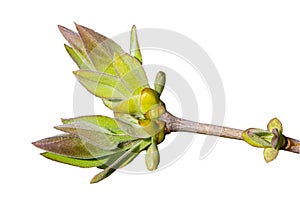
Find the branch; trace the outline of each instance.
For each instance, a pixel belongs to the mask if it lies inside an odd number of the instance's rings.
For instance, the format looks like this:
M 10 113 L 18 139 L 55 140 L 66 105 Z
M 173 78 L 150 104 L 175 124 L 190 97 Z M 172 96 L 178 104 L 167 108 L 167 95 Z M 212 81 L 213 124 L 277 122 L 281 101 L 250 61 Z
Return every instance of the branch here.
M 202 123 L 195 122 L 179 118 L 174 116 L 168 112 L 167 112 L 162 115 L 159 119 L 166 122 L 166 133 L 177 132 L 189 132 L 207 135 L 216 136 L 233 139 L 239 140 L 243 140 L 242 133 L 244 130 L 214 125 Z M 280 149 L 287 151 L 295 153 L 300 153 L 300 141 L 292 138 L 286 137 L 286 144 Z

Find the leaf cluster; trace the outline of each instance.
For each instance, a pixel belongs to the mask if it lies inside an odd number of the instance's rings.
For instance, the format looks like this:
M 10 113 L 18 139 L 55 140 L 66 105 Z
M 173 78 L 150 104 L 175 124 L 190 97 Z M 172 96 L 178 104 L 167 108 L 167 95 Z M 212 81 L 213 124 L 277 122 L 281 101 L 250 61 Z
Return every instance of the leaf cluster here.
M 155 170 L 159 163 L 159 153 L 157 145 L 163 141 L 165 136 L 165 122 L 159 120 L 159 117 L 166 112 L 164 103 L 160 100 L 160 96 L 163 90 L 165 82 L 165 75 L 162 71 L 158 73 L 155 82 L 154 89 L 150 88 L 147 78 L 142 66 L 142 59 L 135 26 L 131 27 L 130 54 L 126 53 L 118 44 L 102 35 L 86 27 L 76 24 L 77 33 L 62 26 L 58 26 L 60 31 L 69 44 L 65 44 L 65 49 L 73 60 L 78 65 L 79 70 L 73 72 L 79 82 L 92 94 L 100 98 L 107 107 L 112 110 L 114 114 L 114 118 L 99 115 L 91 116 L 84 116 L 68 119 L 62 119 L 63 124 L 55 127 L 64 134 L 40 140 L 32 144 L 47 151 L 41 154 L 47 158 L 55 161 L 84 168 L 97 167 L 104 170 L 91 179 L 91 183 L 95 183 L 100 181 L 107 177 L 117 169 L 125 166 L 133 160 L 141 151 L 146 150 L 146 165 L 149 170 Z

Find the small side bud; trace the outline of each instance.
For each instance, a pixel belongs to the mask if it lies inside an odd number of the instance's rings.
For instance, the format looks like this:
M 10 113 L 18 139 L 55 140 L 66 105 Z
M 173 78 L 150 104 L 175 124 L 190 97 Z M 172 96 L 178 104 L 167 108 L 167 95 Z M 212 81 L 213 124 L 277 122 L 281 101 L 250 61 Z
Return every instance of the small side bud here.
M 160 71 L 159 71 L 156 76 L 154 86 L 156 92 L 157 92 L 160 96 L 164 88 L 166 80 L 166 76 L 164 72 Z
M 252 128 L 245 130 L 242 134 L 244 141 L 251 145 L 255 147 L 264 148 L 268 147 L 272 147 L 271 142 L 271 141 L 273 137 L 273 133 L 270 132 L 265 130 L 253 128 Z
M 157 169 L 159 162 L 160 158 L 158 149 L 156 143 L 152 143 L 148 148 L 146 152 L 146 156 L 145 159 L 146 165 L 148 170 L 153 171 Z

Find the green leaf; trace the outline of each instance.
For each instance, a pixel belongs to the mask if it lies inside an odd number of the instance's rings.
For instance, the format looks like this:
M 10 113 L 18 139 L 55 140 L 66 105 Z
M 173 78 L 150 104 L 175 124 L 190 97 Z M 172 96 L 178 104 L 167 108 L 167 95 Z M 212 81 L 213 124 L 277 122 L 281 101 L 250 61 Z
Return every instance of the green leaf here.
M 129 135 L 136 138 L 149 138 L 150 136 L 147 131 L 146 131 L 137 123 L 139 122 L 135 123 L 130 122 L 125 119 L 121 117 L 119 118 L 117 118 L 117 122 L 120 128 Z
M 137 118 L 131 115 L 123 113 L 116 113 L 115 111 L 114 115 L 118 125 L 122 131 L 131 136 L 137 138 L 141 138 L 145 139 L 146 138 L 150 138 L 150 135 L 140 126 L 139 121 Z
M 78 121 L 57 126 L 55 128 L 62 131 L 73 134 L 77 135 L 82 139 L 102 149 L 107 150 L 112 150 L 117 148 L 120 143 L 132 140 L 133 140 L 137 139 L 132 137 L 129 135 L 122 134 L 124 135 L 115 134 L 109 130 L 103 127 L 101 127 L 93 123 L 86 121 L 80 120 L 82 121 Z
M 279 119 L 275 118 L 271 119 L 267 126 L 268 130 L 271 132 L 273 132 L 273 129 L 277 128 L 275 129 L 277 129 L 279 134 L 281 134 L 283 131 L 282 124 Z
M 73 118 L 66 119 L 62 119 L 62 121 L 65 125 L 66 124 L 77 122 L 82 122 L 82 121 L 91 123 L 108 130 L 114 134 L 122 135 L 126 135 L 127 134 L 122 131 L 121 131 L 117 124 L 116 120 L 106 116 L 96 115 L 93 115 L 89 116 L 84 116 Z
M 71 30 L 66 28 L 62 26 L 57 26 L 64 37 L 69 43 L 72 46 L 70 47 L 66 45 L 65 46 L 65 47 L 67 51 L 75 62 L 76 62 L 79 67 L 80 68 L 85 69 L 89 69 L 94 70 L 95 68 L 94 66 L 87 55 L 87 53 L 85 50 L 84 45 L 79 35 Z
M 279 119 L 275 118 L 274 118 L 270 120 L 267 127 L 269 131 L 273 133 L 274 136 L 273 137 L 271 143 L 272 147 L 278 150 L 284 146 L 286 142 L 286 139 L 284 135 L 282 134 L 283 130 L 282 124 Z
M 94 67 L 90 64 L 87 63 L 89 62 L 85 60 L 82 55 L 81 55 L 77 53 L 76 52 L 73 48 L 67 45 L 64 45 L 66 50 L 69 54 L 70 56 L 73 60 L 78 66 L 81 69 L 94 69 Z
M 149 110 L 144 114 L 144 117 L 147 119 L 156 119 L 158 118 L 166 112 L 165 106 L 161 101 L 159 104 L 155 105 Z
M 35 142 L 34 141 L 33 145 L 46 151 L 52 152 L 53 153 L 70 157 L 74 158 L 85 159 L 89 159 L 98 158 L 110 155 L 115 153 L 119 151 L 124 149 L 119 149 L 115 151 L 110 151 L 104 150 L 92 144 L 85 141 L 84 141 L 76 135 L 71 135 L 67 134 L 65 135 L 61 135 L 43 139 Z
M 253 146 L 258 147 L 264 148 L 267 147 L 272 147 L 271 142 L 272 137 L 273 139 L 273 133 L 260 129 L 251 128 L 246 130 L 245 130 L 242 134 L 244 141 Z
M 90 29 L 80 25 L 76 24 L 75 24 L 78 32 L 84 45 L 87 54 L 91 60 L 95 67 L 98 72 L 105 72 L 110 74 L 115 75 L 115 71 L 112 64 L 113 60 L 113 57 L 115 52 L 121 54 L 125 53 L 124 52 L 120 46 L 113 41 L 98 33 Z
M 124 53 L 124 51 L 117 43 L 101 34 L 98 33 L 93 30 L 83 26 L 75 23 L 76 28 L 84 44 L 87 51 L 88 52 L 94 50 L 90 47 L 97 46 L 101 46 L 112 59 L 113 57 L 115 52 L 119 53 L 120 54 Z
M 141 119 L 139 120 L 139 124 L 149 135 L 153 136 L 158 134 L 163 131 L 164 131 L 165 127 L 165 122 L 157 120 L 158 119 L 154 120 L 146 119 Z
M 137 56 L 137 59 L 125 53 L 120 46 L 113 41 L 94 31 L 81 25 L 75 24 L 79 34 L 76 33 L 64 27 L 59 26 L 59 29 L 63 35 L 68 41 L 72 47 L 65 45 L 67 51 L 79 67 L 81 70 L 74 72 L 75 75 L 79 81 L 88 91 L 102 99 L 104 104 L 111 109 L 117 107 L 115 111 L 119 112 L 126 107 L 127 111 L 131 114 L 139 111 L 138 107 L 134 101 L 138 99 L 133 95 L 140 95 L 141 90 L 149 86 L 144 70 L 141 64 L 138 60 L 141 56 L 138 47 L 135 28 L 133 28 L 132 37 L 132 53 Z M 130 105 L 134 102 L 134 106 Z
M 145 113 L 156 106 L 159 105 L 160 100 L 158 95 L 156 91 L 151 89 L 152 88 L 144 88 L 142 91 L 140 99 L 140 107 L 142 112 Z
M 135 95 L 125 100 L 118 102 L 114 104 L 113 105 L 112 110 L 115 112 L 121 113 L 136 114 L 141 113 L 140 108 L 140 95 Z
M 264 158 L 267 163 L 273 161 L 277 156 L 279 152 L 279 150 L 277 150 L 271 147 L 272 148 L 265 148 L 264 151 Z
M 148 148 L 146 152 L 145 161 L 146 165 L 148 170 L 152 171 L 156 170 L 160 161 L 159 150 L 158 152 L 157 143 L 157 135 L 156 135 L 152 137 L 152 142 L 150 146 Z
M 159 144 L 163 142 L 165 138 L 165 123 L 161 121 L 159 122 L 164 123 L 164 126 L 162 130 L 160 130 L 162 131 L 158 133 L 157 138 L 157 144 Z
M 113 64 L 116 72 L 120 79 L 122 79 L 124 84 L 126 88 L 130 89 L 131 93 L 134 94 L 140 94 L 141 90 L 149 87 L 148 81 L 145 73 L 143 68 L 142 67 L 141 63 L 134 58 L 127 54 L 126 53 L 121 55 L 117 53 L 116 52 L 114 58 L 114 62 Z
M 53 153 L 47 152 L 43 153 L 41 155 L 51 160 L 66 164 L 79 167 L 84 168 L 98 167 L 103 165 L 106 164 L 110 157 L 105 157 L 101 159 L 80 159 L 68 157 L 61 155 Z
M 96 72 L 87 70 L 79 70 L 74 72 L 73 72 L 81 84 L 90 92 L 96 96 L 102 98 L 109 99 L 107 100 L 121 101 L 131 96 L 130 92 L 122 85 L 121 81 L 118 77 L 103 73 Z
M 166 80 L 166 76 L 164 72 L 160 71 L 159 71 L 156 76 L 154 86 L 155 90 L 159 95 L 160 96 L 164 88 Z
M 141 63 L 142 63 L 142 54 L 141 54 L 139 45 L 136 31 L 136 27 L 137 26 L 133 25 L 131 31 L 130 49 L 130 54 L 134 57 Z
M 108 167 L 106 168 L 101 172 L 93 177 L 90 183 L 96 183 L 106 178 L 114 172 L 114 171 L 122 166 L 125 161 L 125 163 L 129 160 L 127 159 L 131 159 L 134 154 L 131 153 L 136 152 L 140 152 L 137 150 L 141 149 L 138 147 L 145 141 L 141 140 L 133 146 L 121 156 L 116 160 Z
M 131 153 L 132 155 L 128 157 L 128 159 L 120 165 L 119 169 L 120 168 L 125 167 L 127 165 L 137 157 L 140 153 L 141 152 L 147 148 L 151 143 L 151 140 L 145 139 L 147 140 L 142 140 L 143 142 Z
M 118 169 L 112 168 L 107 168 L 104 170 L 100 173 L 99 173 L 92 178 L 90 182 L 92 184 L 97 183 L 103 180 L 109 176 Z

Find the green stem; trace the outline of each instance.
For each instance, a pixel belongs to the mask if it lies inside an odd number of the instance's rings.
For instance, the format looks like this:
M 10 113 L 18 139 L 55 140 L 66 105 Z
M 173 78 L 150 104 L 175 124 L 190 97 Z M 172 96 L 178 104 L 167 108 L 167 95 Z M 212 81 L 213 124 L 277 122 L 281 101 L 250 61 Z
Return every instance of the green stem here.
M 221 137 L 240 140 L 243 140 L 242 133 L 244 130 L 215 125 L 195 122 L 188 120 L 179 118 L 174 116 L 168 112 L 167 112 L 160 116 L 160 120 L 165 121 L 166 123 L 166 133 L 177 132 L 189 132 L 208 135 Z M 286 143 L 282 149 L 283 150 L 295 153 L 300 153 L 300 141 L 292 138 L 286 137 Z

